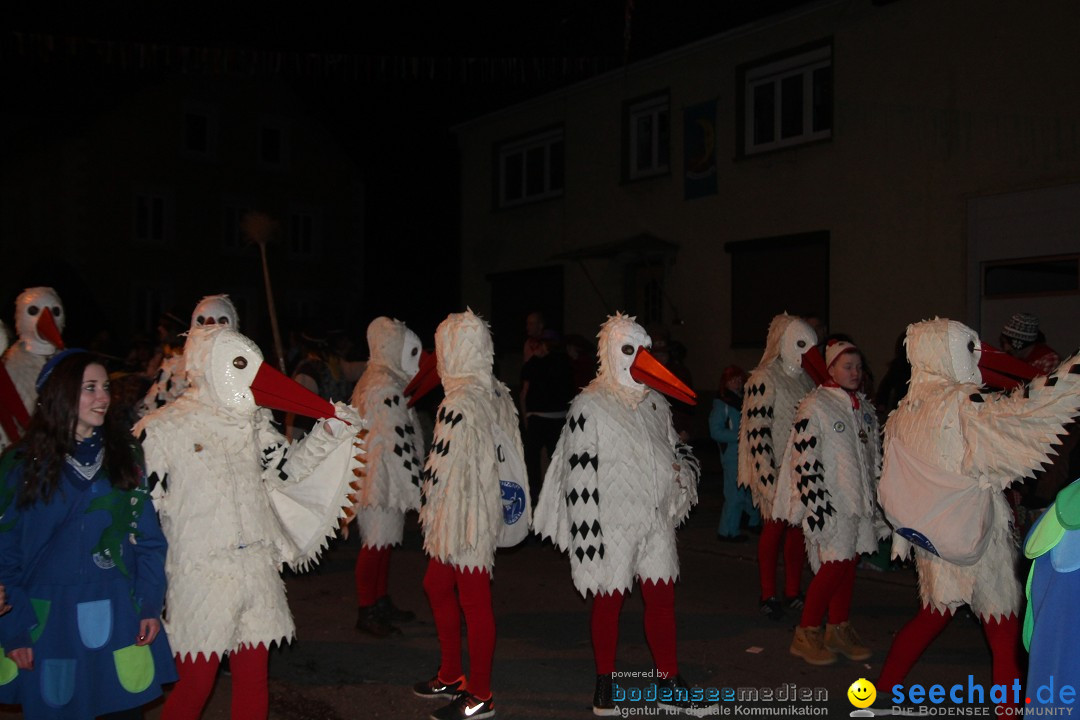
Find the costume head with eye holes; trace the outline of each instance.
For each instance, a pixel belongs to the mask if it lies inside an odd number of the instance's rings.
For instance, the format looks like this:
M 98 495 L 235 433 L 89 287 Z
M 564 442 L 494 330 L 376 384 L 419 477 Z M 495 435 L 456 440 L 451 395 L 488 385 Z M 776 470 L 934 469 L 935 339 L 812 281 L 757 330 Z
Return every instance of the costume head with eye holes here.
M 652 339 L 642 326 L 635 322 L 635 318 L 617 312 L 614 316 L 610 316 L 602 326 L 598 336 L 598 348 L 599 370 L 597 376 L 597 382 L 623 392 L 629 391 L 633 396 L 642 397 L 648 392 L 648 387 L 634 379 L 630 372 L 640 348 L 651 349 Z
M 263 355 L 254 342 L 228 326 L 215 324 L 195 328 L 189 333 L 184 350 L 190 387 L 187 393 L 194 393 L 193 397 L 208 405 L 217 406 L 242 414 L 253 413 L 257 405 L 251 387 L 263 361 Z
M 194 328 L 209 325 L 226 325 L 238 330 L 238 318 L 235 306 L 226 294 L 207 295 L 197 304 L 192 314 L 190 327 Z
M 50 355 L 63 347 L 60 337 L 66 322 L 66 317 L 63 306 L 56 291 L 50 287 L 33 287 L 25 290 L 17 296 L 15 303 L 15 323 L 19 341 L 28 352 L 37 355 Z
M 419 337 L 401 321 L 387 317 L 378 317 L 369 324 L 366 336 L 370 351 L 369 363 L 385 367 L 406 382 L 412 379 L 418 371 L 422 348 Z
M 817 344 L 817 336 L 812 327 L 802 319 L 782 312 L 773 318 L 769 325 L 765 350 L 759 365 L 765 365 L 779 359 L 785 371 L 790 375 L 802 373 L 802 356 Z
M 905 342 L 908 359 L 912 367 L 912 384 L 927 380 L 927 375 L 953 382 L 978 385 L 981 381 L 980 362 L 982 358 L 981 343 L 976 332 L 962 323 L 940 318 L 908 325 Z

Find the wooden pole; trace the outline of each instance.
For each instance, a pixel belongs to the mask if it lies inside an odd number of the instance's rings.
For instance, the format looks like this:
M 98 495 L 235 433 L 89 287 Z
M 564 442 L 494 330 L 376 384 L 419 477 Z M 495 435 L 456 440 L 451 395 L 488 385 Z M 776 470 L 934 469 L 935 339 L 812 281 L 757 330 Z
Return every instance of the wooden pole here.
M 277 222 L 263 213 L 253 212 L 247 214 L 243 219 L 243 228 L 249 239 L 258 245 L 260 251 L 264 282 L 275 353 L 277 357 L 279 369 L 283 374 L 286 372 L 283 345 L 277 318 L 268 265 L 266 247 L 269 237 L 277 229 Z

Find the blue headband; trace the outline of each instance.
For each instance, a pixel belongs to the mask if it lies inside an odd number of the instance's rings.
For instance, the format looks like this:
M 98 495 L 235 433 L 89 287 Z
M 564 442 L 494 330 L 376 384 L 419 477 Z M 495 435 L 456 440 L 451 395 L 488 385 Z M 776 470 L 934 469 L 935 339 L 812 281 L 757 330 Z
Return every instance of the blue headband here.
M 43 367 L 35 383 L 36 391 L 40 394 L 43 386 L 46 382 L 57 365 L 65 358 L 75 354 L 87 353 L 87 350 L 80 348 L 68 348 L 53 355 L 46 363 Z

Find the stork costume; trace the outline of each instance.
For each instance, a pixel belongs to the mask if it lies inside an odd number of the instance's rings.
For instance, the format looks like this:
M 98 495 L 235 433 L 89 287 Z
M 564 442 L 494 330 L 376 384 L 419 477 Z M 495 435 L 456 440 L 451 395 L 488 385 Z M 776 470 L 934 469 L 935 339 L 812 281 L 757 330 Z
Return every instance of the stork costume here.
M 22 428 L 26 427 L 29 421 L 29 415 L 15 386 L 10 377 L 4 364 L 0 361 L 0 454 L 16 438 L 20 436 Z M 6 351 L 10 343 L 10 335 L 6 325 L 0 320 L 0 357 Z
M 470 311 L 449 315 L 435 330 L 436 365 L 446 395 L 437 412 L 433 444 L 424 467 L 424 505 L 420 512 L 429 562 L 424 582 L 439 636 L 441 663 L 437 676 L 414 687 L 416 694 L 427 697 L 447 697 L 459 693 L 455 701 L 435 712 L 434 718 L 481 718 L 495 715 L 489 681 L 495 642 L 495 626 L 491 603 L 490 584 L 498 532 L 503 523 L 499 454 L 510 454 L 523 466 L 523 451 L 515 405 L 508 388 L 492 375 L 493 345 L 487 323 Z M 471 677 L 466 682 L 461 667 L 460 615 L 463 610 L 467 625 Z M 523 499 L 526 522 L 531 517 L 527 494 Z
M 184 347 L 190 388 L 179 398 L 142 419 L 134 429 L 142 438 L 148 471 L 157 482 L 152 494 L 170 547 L 165 569 L 168 578 L 166 627 L 179 664 L 180 681 L 165 705 L 163 719 L 197 718 L 209 694 L 221 654 L 228 652 L 234 681 L 233 718 L 267 717 L 267 649 L 272 643 L 291 640 L 295 631 L 279 569 L 284 562 L 297 569 L 315 562 L 348 502 L 348 467 L 355 453 L 353 431 L 362 424 L 348 405 L 326 406 L 324 417 L 335 413 L 355 425 L 351 430 L 339 419 L 327 421 L 327 431 L 315 432 L 291 447 L 270 423 L 270 412 L 255 405 L 293 398 L 310 399 L 304 391 L 268 365 L 253 342 L 229 327 L 218 325 L 192 330 Z M 315 408 L 324 401 L 312 395 Z M 280 409 L 296 408 L 280 401 Z
M 879 536 L 883 539 L 891 534 L 876 506 L 876 492 L 881 464 L 879 429 L 874 405 L 858 390 L 862 379 L 861 356 L 853 344 L 833 341 L 827 346 L 825 360 L 831 380 L 810 392 L 798 406 L 778 481 L 773 514 L 802 527 L 808 558 L 815 575 L 808 590 L 801 618 L 790 651 L 813 665 L 833 664 L 840 653 L 853 660 L 866 660 L 872 652 L 862 644 L 848 620 L 859 553 L 876 551 Z M 821 622 L 828 615 L 824 639 L 821 635 Z
M 165 358 L 162 362 L 154 382 L 149 389 L 138 409 L 140 417 L 177 399 L 188 387 L 188 382 L 183 353 L 178 353 Z M 205 296 L 196 306 L 191 317 L 190 330 L 207 325 L 225 325 L 239 330 L 236 308 L 226 294 Z
M 764 524 L 757 549 L 761 590 L 760 603 L 762 612 L 777 620 L 782 617 L 785 601 L 788 607 L 798 609 L 802 604 L 800 589 L 804 555 L 802 531 L 774 513 L 773 508 L 782 456 L 790 436 L 796 407 L 815 384 L 801 366 L 802 356 L 815 346 L 816 334 L 807 322 L 782 312 L 770 322 L 763 357 L 746 382 L 738 447 L 738 485 L 750 489 L 754 504 L 761 513 Z M 784 546 L 785 599 L 779 598 L 776 586 L 776 567 L 782 541 Z
M 696 503 L 699 466 L 689 447 L 679 442 L 667 400 L 642 382 L 661 388 L 676 387 L 692 402 L 692 392 L 653 359 L 651 378 L 639 372 L 650 356 L 651 338 L 633 318 L 618 313 L 607 320 L 599 332 L 599 371 L 596 378 L 573 400 L 538 501 L 534 530 L 570 554 L 572 580 L 581 595 L 593 594 L 591 624 L 597 679 L 594 713 L 607 715 L 619 714 L 610 697 L 618 634 L 618 624 L 623 598 L 638 580 L 645 603 L 646 635 L 660 678 L 672 687 L 685 687 L 678 675 L 673 585 L 679 574 L 675 530 Z
M 364 373 L 354 388 L 351 404 L 367 421 L 365 469 L 360 480 L 355 509 L 362 542 L 355 569 L 359 613 L 357 628 L 377 636 L 384 636 L 393 630 L 389 620 L 408 620 L 412 614 L 398 610 L 396 616 L 387 591 L 387 586 L 391 548 L 402 543 L 405 512 L 419 509 L 424 450 L 419 417 L 405 400 L 404 388 L 418 372 L 421 349 L 420 339 L 400 321 L 380 316 L 370 323 L 367 330 L 370 358 Z
M 905 340 L 912 373 L 908 394 L 886 422 L 885 455 L 881 486 L 881 505 L 896 528 L 897 505 L 912 505 L 925 495 L 929 483 L 946 484 L 968 493 L 962 508 L 986 507 L 981 517 L 960 513 L 946 518 L 953 524 L 963 524 L 962 538 L 984 538 L 965 565 L 948 561 L 926 548 L 935 546 L 919 533 L 900 528 L 894 538 L 894 553 L 907 554 L 911 546 L 902 535 L 923 544 L 915 548 L 922 609 L 896 636 L 876 687 L 889 688 L 900 682 L 957 608 L 966 603 L 981 618 L 993 655 L 993 683 L 1010 685 L 1018 676 L 1019 612 L 1023 593 L 1013 574 L 1018 554 L 1010 530 L 1011 513 L 1001 490 L 1032 473 L 1048 460 L 1051 445 L 1069 419 L 1080 413 L 1080 354 L 1067 359 L 1057 370 L 1009 393 L 980 393 L 980 370 L 1005 355 L 981 344 L 975 331 L 955 321 L 936 319 L 909 325 Z M 893 504 L 887 500 L 886 489 L 894 483 L 904 502 Z
M 54 289 L 47 287 L 33 287 L 25 290 L 17 296 L 15 303 L 15 317 L 17 342 L 6 349 L 1 360 L 22 404 L 21 408 L 5 393 L 0 395 L 5 416 L 28 419 L 34 408 L 37 400 L 36 382 L 42 369 L 49 358 L 64 346 L 61 337 L 66 318 L 62 304 Z M 18 437 L 8 437 L 6 441 L 0 435 L 0 445 L 16 441 Z M 5 428 L 4 436 L 8 435 L 10 425 Z

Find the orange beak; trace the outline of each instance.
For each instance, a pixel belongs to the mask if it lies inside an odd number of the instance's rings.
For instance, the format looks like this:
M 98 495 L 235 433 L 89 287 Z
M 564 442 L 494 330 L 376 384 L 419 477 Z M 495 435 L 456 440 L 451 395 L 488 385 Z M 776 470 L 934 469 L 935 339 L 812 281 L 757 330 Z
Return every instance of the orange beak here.
M 17 390 L 4 365 L 0 362 L 0 426 L 7 436 L 10 443 L 16 442 L 21 436 L 20 428 L 25 429 L 29 422 L 29 415 Z
M 692 405 L 696 405 L 696 395 L 693 391 L 665 367 L 647 350 L 643 347 L 639 347 L 634 360 L 629 370 L 631 377 L 636 381 L 646 385 L 677 400 Z
M 983 342 L 981 346 L 981 356 L 978 364 L 981 374 L 983 384 L 995 389 L 1010 389 L 1025 383 L 1039 375 L 1039 371 L 1029 364 Z
M 407 406 L 412 407 L 422 398 L 441 383 L 437 368 L 437 359 L 435 353 L 424 350 L 421 354 L 418 371 L 403 391 L 408 399 Z
M 250 386 L 255 402 L 260 406 L 297 414 L 315 419 L 335 417 L 335 410 L 331 403 L 310 391 L 272 367 L 269 363 L 263 362 Z
M 803 354 L 801 358 L 801 365 L 817 386 L 821 386 L 830 379 L 825 361 L 817 346 L 813 346 Z
M 36 330 L 39 336 L 51 344 L 59 350 L 64 350 L 64 345 L 59 328 L 56 324 L 55 319 L 51 311 L 47 308 L 44 308 L 36 324 Z

